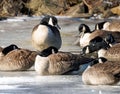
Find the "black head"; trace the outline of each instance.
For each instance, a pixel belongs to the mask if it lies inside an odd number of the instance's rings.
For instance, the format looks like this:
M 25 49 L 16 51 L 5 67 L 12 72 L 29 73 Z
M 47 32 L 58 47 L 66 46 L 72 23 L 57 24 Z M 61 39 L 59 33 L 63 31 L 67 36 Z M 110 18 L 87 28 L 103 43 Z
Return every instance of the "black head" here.
M 90 40 L 89 44 L 94 46 L 95 44 L 100 43 L 104 41 L 103 38 L 102 38 L 99 36 L 96 37 L 91 40 Z
M 94 38 L 89 42 L 89 46 L 90 45 L 94 47 L 95 45 L 96 50 L 103 49 L 101 48 L 108 49 L 110 46 L 109 45 L 102 37 L 98 36 Z
M 104 25 L 107 21 L 102 21 L 104 22 L 97 23 L 95 26 L 95 30 L 99 30 L 103 29 Z
M 47 25 L 49 25 L 57 27 L 59 29 L 61 28 L 59 27 L 57 18 L 54 16 L 47 15 L 41 20 L 40 24 Z
M 90 62 L 90 66 L 92 66 L 98 63 L 104 63 L 108 60 L 107 59 L 103 57 L 98 57 L 100 58 L 97 58 Z
M 49 20 L 51 16 L 47 15 L 41 19 L 40 24 L 47 25 L 48 25 Z
M 2 51 L 3 54 L 5 55 L 11 51 L 15 50 L 16 49 L 20 49 L 16 46 L 18 45 L 12 44 L 9 46 L 5 47 Z
M 108 34 L 105 38 L 105 41 L 109 44 L 114 44 L 115 42 L 115 40 L 112 34 Z
M 100 63 L 104 63 L 108 60 L 107 59 L 103 57 L 98 57 L 100 58 L 97 58 L 99 62 Z
M 98 49 L 100 49 L 95 46 L 91 45 L 86 45 L 88 46 L 83 47 L 80 53 L 80 54 L 84 56 L 84 55 L 97 51 Z
M 79 29 L 78 27 L 79 33 L 85 32 L 83 33 L 91 33 L 91 32 L 90 28 L 86 25 L 84 24 L 80 24 Z
M 107 45 L 107 42 L 105 40 L 98 36 L 99 37 L 96 37 L 89 42 L 89 45 L 86 46 L 82 48 L 81 54 L 85 55 L 86 54 L 91 53 L 97 51 L 101 49 L 108 49 L 110 47 L 108 43 Z
M 47 47 L 49 48 L 42 50 L 44 51 L 41 51 L 39 55 L 45 57 L 49 56 L 51 54 L 59 52 L 57 51 L 59 50 L 55 47 L 51 46 L 52 47 Z
M 88 46 L 83 47 L 80 53 L 82 55 L 83 55 L 87 54 L 91 52 L 90 50 L 90 48 L 91 50 L 90 45 L 86 45 Z
M 90 66 L 94 66 L 95 64 L 99 63 L 98 59 L 96 59 L 90 62 Z

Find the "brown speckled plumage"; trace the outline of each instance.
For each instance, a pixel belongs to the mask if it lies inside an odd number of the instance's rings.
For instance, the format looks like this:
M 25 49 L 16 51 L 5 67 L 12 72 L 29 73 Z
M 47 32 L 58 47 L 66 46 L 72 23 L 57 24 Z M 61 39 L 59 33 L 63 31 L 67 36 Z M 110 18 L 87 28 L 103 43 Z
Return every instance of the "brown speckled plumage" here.
M 110 24 L 103 30 L 107 30 L 113 32 L 117 31 L 120 32 L 120 21 L 113 21 L 111 22 L 107 22 Z
M 104 57 L 110 61 L 120 61 L 120 43 L 113 45 L 112 47 L 107 50 L 104 50 L 104 54 L 101 54 L 100 50 L 99 52 L 98 50 L 98 54 L 99 57 Z
M 1 52 L 0 55 L 1 53 L 0 60 L 0 71 L 19 71 L 26 70 L 30 68 L 34 65 L 35 58 L 37 54 L 35 51 L 31 51 L 26 49 L 17 49 L 10 51 L 10 52 L 5 55 L 4 56 Z
M 58 75 L 63 74 L 72 70 L 78 70 L 80 65 L 87 63 L 88 63 L 92 60 L 94 59 L 89 58 L 74 54 L 67 52 L 57 52 L 59 53 L 52 54 L 47 57 L 43 57 L 37 56 L 37 58 L 35 62 L 35 70 L 39 73 L 37 74 L 44 75 Z
M 119 77 L 120 73 L 120 62 L 112 62 L 108 61 L 104 63 L 99 63 L 85 70 L 82 76 L 82 79 L 85 84 L 100 85 L 107 85 L 116 84 L 120 79 L 120 75 Z
M 96 30 L 92 33 L 91 33 L 90 37 L 89 35 L 90 40 L 98 36 L 103 37 L 101 38 L 105 38 L 108 34 L 112 34 L 116 42 L 120 42 L 120 32 L 113 32 L 102 30 Z

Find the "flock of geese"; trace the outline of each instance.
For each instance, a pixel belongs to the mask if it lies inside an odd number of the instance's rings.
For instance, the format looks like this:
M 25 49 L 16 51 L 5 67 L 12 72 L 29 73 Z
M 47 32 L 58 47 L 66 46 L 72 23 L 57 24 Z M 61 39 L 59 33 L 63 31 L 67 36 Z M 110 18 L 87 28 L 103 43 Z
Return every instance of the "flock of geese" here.
M 82 52 L 81 50 L 79 54 L 74 54 L 70 52 L 67 52 L 59 51 L 62 45 L 62 41 L 59 29 L 60 29 L 57 18 L 53 16 L 48 15 L 41 19 L 40 23 L 33 28 L 31 36 L 32 42 L 33 47 L 37 50 L 36 51 L 32 51 L 27 49 L 21 48 L 14 44 L 12 44 L 4 48 L 0 47 L 0 71 L 24 71 L 30 69 L 33 65 L 35 70 L 39 75 L 58 75 L 69 74 L 69 73 L 74 71 L 78 71 L 78 74 L 80 74 L 79 71 L 82 65 L 87 64 L 88 64 L 88 67 L 84 69 L 83 73 L 82 74 L 82 80 L 84 84 L 95 85 L 110 85 L 118 83 L 120 80 L 120 28 L 120 23 L 119 21 L 115 21 L 111 22 L 106 21 L 98 23 L 95 26 L 95 30 L 91 31 L 89 27 L 88 26 L 84 24 L 80 24 L 79 29 L 79 43 L 82 48 Z M 98 53 L 96 58 L 92 58 L 87 56 L 86 55 L 94 52 Z

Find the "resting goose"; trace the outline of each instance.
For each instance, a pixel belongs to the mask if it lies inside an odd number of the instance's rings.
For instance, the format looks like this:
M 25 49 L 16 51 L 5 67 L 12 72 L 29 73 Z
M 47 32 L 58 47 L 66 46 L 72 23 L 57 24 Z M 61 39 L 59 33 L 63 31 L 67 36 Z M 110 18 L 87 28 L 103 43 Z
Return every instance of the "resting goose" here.
M 91 85 L 110 85 L 117 84 L 120 80 L 120 61 L 113 61 L 115 62 L 111 61 L 106 61 L 108 60 L 102 57 L 101 57 L 96 60 L 92 62 L 91 63 L 89 67 L 83 72 L 82 76 L 82 80 L 84 84 Z M 103 62 L 98 62 L 101 61 Z
M 110 39 L 109 42 L 107 39 L 107 41 L 104 39 L 100 37 L 98 37 L 94 38 L 94 39 L 90 41 L 90 44 L 86 46 L 82 49 L 81 53 L 85 54 L 92 53 L 96 51 L 97 51 L 98 55 L 98 57 L 103 57 L 109 60 L 110 61 L 120 61 L 120 43 L 117 43 L 113 45 L 109 45 L 112 44 L 110 43 L 115 41 L 112 41 L 114 39 Z M 113 38 L 112 36 L 111 38 Z
M 120 31 L 120 21 L 114 21 L 108 22 L 110 21 L 106 21 L 98 23 L 95 25 L 95 29 L 98 30 L 104 30 L 114 32 L 118 31 L 119 33 Z
M 73 54 L 69 52 L 63 52 L 59 51 L 58 53 L 58 49 L 54 47 L 50 47 L 46 49 L 41 52 L 40 54 L 36 56 L 35 63 L 35 68 L 36 72 L 40 75 L 61 75 L 66 73 L 70 71 L 79 70 L 80 65 L 88 63 L 93 60 L 92 58 L 88 58 L 77 54 Z
M 18 48 L 16 45 L 12 44 L 4 48 L 3 49 L 0 53 L 0 71 L 21 71 L 26 70 L 30 68 L 34 65 L 35 58 L 37 54 L 37 52 L 28 50 L 26 49 Z
M 120 32 L 110 32 L 110 31 L 105 31 L 105 30 L 94 30 L 94 31 L 90 31 L 89 27 L 86 25 L 85 24 L 80 25 L 82 27 L 79 29 L 79 31 L 81 35 L 80 36 L 80 45 L 81 47 L 84 47 L 90 44 L 89 43 L 91 40 L 94 39 L 95 37 L 100 36 L 100 37 L 105 38 L 108 34 L 112 34 L 115 40 L 117 43 L 120 42 Z M 82 34 L 81 33 L 82 33 Z

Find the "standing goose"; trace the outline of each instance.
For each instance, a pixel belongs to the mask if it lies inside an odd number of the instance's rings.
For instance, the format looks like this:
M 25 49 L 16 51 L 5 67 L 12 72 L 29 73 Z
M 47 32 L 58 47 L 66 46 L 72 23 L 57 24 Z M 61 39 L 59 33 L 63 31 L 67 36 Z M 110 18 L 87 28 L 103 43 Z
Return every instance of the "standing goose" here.
M 69 52 L 58 52 L 58 49 L 54 47 L 50 47 L 46 49 L 41 52 L 40 55 L 37 55 L 35 61 L 35 68 L 36 72 L 40 75 L 61 75 L 66 73 L 70 71 L 74 71 L 75 69 L 75 71 L 79 70 L 80 65 L 88 63 L 93 60 L 92 58 L 88 58 L 80 55 L 73 54 Z
M 47 15 L 48 16 L 46 16 L 39 22 L 41 23 L 37 25 L 33 28 L 32 35 L 32 44 L 36 50 L 37 49 L 39 51 L 41 51 L 51 46 L 53 46 L 57 48 L 58 49 L 60 49 L 62 42 L 60 33 L 58 29 L 60 29 L 60 27 L 58 25 L 58 21 L 56 17 Z
M 90 31 L 89 27 L 86 25 L 82 24 L 80 29 L 79 30 L 80 33 L 82 33 L 80 39 L 80 46 L 84 47 L 90 44 L 89 43 L 89 42 L 96 37 L 99 36 L 103 38 L 105 38 L 108 34 L 112 34 L 114 38 L 117 43 L 120 42 L 120 32 L 113 32 L 102 30 L 98 30 Z
M 35 58 L 37 54 L 35 51 L 32 51 L 25 49 L 18 48 L 16 45 L 12 44 L 12 45 L 5 47 L 0 53 L 0 71 L 21 71 L 26 70 L 30 68 L 34 65 Z
M 119 43 L 112 45 L 112 46 L 111 48 L 110 43 L 109 41 L 105 41 L 103 38 L 99 37 L 94 38 L 93 40 L 91 40 L 89 45 L 84 47 L 85 48 L 83 48 L 81 53 L 84 54 L 91 53 L 97 51 L 98 51 L 98 57 L 103 57 L 109 60 L 110 61 L 120 61 L 120 43 Z M 109 40 L 111 41 L 113 39 Z M 112 38 L 114 37 L 110 37 Z
M 99 58 L 96 60 L 92 62 L 91 63 L 89 67 L 83 72 L 82 76 L 82 80 L 84 84 L 91 85 L 110 85 L 117 84 L 120 80 L 120 61 L 113 61 L 115 62 L 111 61 L 107 61 L 105 58 L 101 57 L 102 58 Z M 102 63 L 98 61 L 103 61 Z
M 110 21 L 106 21 L 98 23 L 95 25 L 95 29 L 98 30 L 104 30 L 114 32 L 118 31 L 119 33 L 120 31 L 120 21 L 114 21 L 108 22 Z

